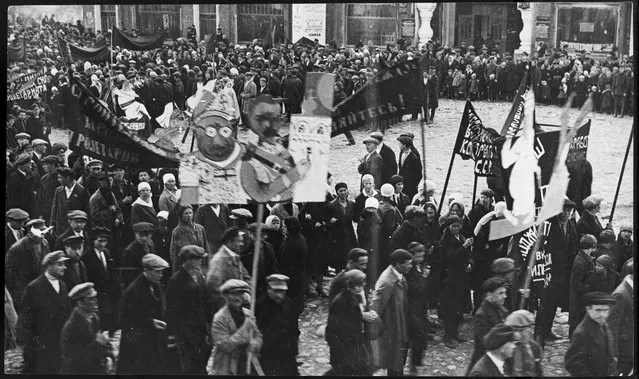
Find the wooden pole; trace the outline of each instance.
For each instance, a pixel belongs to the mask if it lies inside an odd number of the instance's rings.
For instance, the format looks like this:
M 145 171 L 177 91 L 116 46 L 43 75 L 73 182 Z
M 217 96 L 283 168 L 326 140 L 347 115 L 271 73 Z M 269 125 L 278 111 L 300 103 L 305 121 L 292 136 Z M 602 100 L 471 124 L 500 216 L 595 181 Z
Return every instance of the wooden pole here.
M 455 157 L 455 152 L 453 147 L 453 151 L 451 155 L 451 159 L 449 165 L 448 171 L 442 192 L 440 203 L 438 209 L 438 214 L 441 214 L 442 207 L 444 202 L 444 199 L 447 188 L 449 181 L 453 165 Z
M 251 314 L 255 314 L 256 294 L 257 280 L 259 259 L 261 244 L 262 223 L 264 211 L 264 203 L 259 203 L 257 210 L 257 228 L 255 241 L 251 282 L 251 301 L 250 308 Z M 247 356 L 246 369 L 247 375 L 250 375 L 251 364 L 255 362 L 252 352 L 248 352 Z M 252 339 L 252 332 L 251 337 Z
M 621 184 L 626 165 L 629 152 L 633 137 L 635 127 L 636 119 L 633 122 L 633 123 L 625 154 L 617 186 L 610 216 L 609 222 L 612 222 L 617 202 Z
M 423 116 L 420 123 L 421 130 L 421 134 L 422 154 L 422 164 L 423 184 L 424 182 L 423 189 L 424 196 L 425 198 L 426 190 L 426 181 L 427 177 L 426 160 L 425 138 L 425 125 Z
M 471 208 L 474 207 L 475 203 L 477 186 L 478 178 L 478 177 L 475 173 L 474 177 L 474 181 L 472 197 Z

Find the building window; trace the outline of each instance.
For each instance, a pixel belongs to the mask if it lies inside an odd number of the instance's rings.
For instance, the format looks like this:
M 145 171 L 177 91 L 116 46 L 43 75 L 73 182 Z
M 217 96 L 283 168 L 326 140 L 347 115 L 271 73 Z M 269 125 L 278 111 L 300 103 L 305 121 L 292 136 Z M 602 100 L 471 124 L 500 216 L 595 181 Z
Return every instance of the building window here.
M 619 7 L 617 6 L 595 4 L 591 6 L 581 6 L 559 7 L 557 19 L 557 44 L 568 44 L 570 49 L 604 52 L 609 52 L 616 43 L 617 37 L 617 29 L 619 17 Z
M 365 45 L 370 41 L 377 46 L 384 46 L 397 40 L 398 14 L 398 3 L 351 3 L 347 5 L 347 43 L 354 45 L 360 41 Z
M 283 42 L 286 37 L 285 31 L 286 15 L 290 10 L 290 4 L 238 4 L 238 23 L 237 27 L 238 33 L 238 41 L 244 43 L 249 42 L 255 39 L 267 40 L 274 39 L 274 43 Z
M 151 35 L 155 33 L 161 28 L 166 29 L 169 38 L 178 38 L 180 35 L 179 12 L 179 5 L 153 4 L 154 5 L 137 5 L 137 29 L 140 35 Z
M 107 4 L 105 5 L 101 5 L 100 8 L 101 13 L 100 15 L 101 19 L 102 31 L 104 32 L 108 30 L 111 30 L 116 23 L 116 19 L 115 4 Z
M 200 32 L 203 39 L 208 34 L 214 35 L 216 32 L 216 4 L 199 4 L 200 16 Z

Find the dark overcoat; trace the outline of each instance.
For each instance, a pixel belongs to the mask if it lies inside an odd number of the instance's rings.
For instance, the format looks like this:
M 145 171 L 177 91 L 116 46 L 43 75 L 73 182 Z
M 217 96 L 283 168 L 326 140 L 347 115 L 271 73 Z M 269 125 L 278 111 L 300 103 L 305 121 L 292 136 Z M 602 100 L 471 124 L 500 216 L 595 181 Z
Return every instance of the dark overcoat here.
M 40 182 L 40 178 L 37 172 L 28 172 L 26 176 L 16 169 L 14 172 L 8 175 L 6 185 L 9 190 L 7 194 L 6 203 L 6 209 L 19 208 L 29 213 L 32 217 L 36 215 L 36 191 Z
M 298 353 L 298 341 L 300 333 L 298 325 L 298 319 L 295 315 L 292 302 L 289 297 L 285 297 L 281 304 L 275 303 L 267 294 L 257 300 L 255 313 L 258 327 L 262 333 L 263 337 L 263 344 L 260 356 L 260 362 L 267 376 L 272 375 L 298 375 L 296 357 Z
M 152 242 L 146 247 L 135 240 L 129 244 L 124 251 L 121 262 L 121 271 L 120 275 L 125 289 L 142 271 L 142 258 L 147 254 L 155 254 L 154 244 Z
M 585 313 L 585 294 L 592 291 L 593 285 L 592 281 L 594 276 L 595 264 L 592 258 L 582 251 L 580 251 L 575 259 L 571 272 L 570 281 L 569 316 L 569 321 L 570 329 L 573 330 L 581 321 Z
M 484 355 L 486 351 L 483 345 L 483 339 L 494 326 L 504 321 L 508 313 L 507 309 L 502 306 L 494 304 L 484 299 L 474 316 L 473 322 L 474 344 L 474 348 L 469 367 L 468 374 L 476 362 Z
M 570 344 L 565 354 L 565 366 L 566 370 L 571 376 L 580 377 L 602 377 L 615 375 L 616 371 L 616 364 L 613 353 L 612 344 L 612 339 L 607 325 L 601 326 L 586 315 L 574 331 L 571 337 Z
M 586 234 L 592 234 L 595 238 L 599 238 L 599 235 L 603 228 L 597 216 L 593 215 L 586 211 L 581 213 L 581 217 L 577 223 L 577 230 L 580 236 L 580 237 Z
M 407 290 L 406 292 L 408 309 L 407 307 L 408 329 L 411 340 L 417 339 L 423 341 L 422 343 L 426 343 L 427 339 L 427 329 L 428 301 L 427 293 L 428 289 L 428 280 L 424 274 L 424 268 L 421 268 L 421 273 L 414 264 L 410 271 L 406 274 Z
M 634 353 L 637 336 L 635 333 L 635 328 L 636 312 L 634 308 L 634 292 L 629 283 L 624 280 L 615 290 L 612 295 L 615 299 L 615 303 L 611 308 L 607 321 L 612 340 L 612 352 L 614 356 L 618 358 L 618 363 L 632 363 L 635 357 Z
M 370 155 L 367 154 L 365 161 L 359 164 L 358 168 L 358 172 L 362 175 L 369 174 L 373 176 L 374 180 L 374 188 L 379 189 L 384 183 L 382 182 L 383 168 L 383 160 L 381 156 L 374 150 Z
M 473 377 L 503 377 L 506 376 L 501 373 L 490 357 L 489 358 L 485 353 L 475 364 L 470 371 L 468 376 Z
M 391 148 L 386 145 L 383 142 L 379 154 L 382 159 L 382 173 L 380 186 L 386 183 L 390 183 L 391 177 L 397 174 L 398 170 L 397 159 L 395 154 Z
M 98 320 L 91 322 L 81 312 L 78 308 L 74 308 L 69 318 L 64 325 L 61 334 L 61 351 L 62 361 L 60 370 L 60 374 L 91 374 L 95 375 L 102 374 L 106 374 L 106 370 L 105 359 L 108 353 L 108 346 L 100 345 L 96 340 L 96 334 L 99 329 L 99 324 Z
M 114 270 L 115 266 L 113 258 L 108 250 L 103 251 L 107 264 L 106 268 L 96 254 L 95 249 L 87 249 L 81 259 L 86 268 L 87 277 L 88 281 L 94 283 L 94 288 L 98 294 L 99 313 L 101 326 L 104 330 L 114 330 L 116 327 L 118 303 L 121 293 L 117 272 Z
M 47 243 L 44 239 L 37 243 L 31 236 L 26 236 L 11 246 L 7 254 L 5 262 L 5 284 L 11 295 L 14 300 L 15 307 L 19 312 L 23 293 L 28 284 L 42 274 L 42 260 L 45 255 L 49 253 L 49 248 Z
M 46 174 L 41 178 L 36 197 L 36 214 L 31 216 L 41 217 L 45 221 L 51 220 L 50 219 L 52 208 L 52 204 L 56 189 L 59 185 L 57 172 Z
M 329 266 L 336 268 L 342 269 L 346 262 L 346 257 L 349 250 L 357 246 L 357 239 L 352 224 L 355 204 L 349 199 L 345 208 L 340 205 L 339 199 L 335 199 L 330 203 L 329 208 L 330 215 L 329 219 L 334 218 L 338 220 L 334 223 L 329 225 L 329 238 L 331 247 L 329 251 Z
M 209 251 L 211 255 L 217 252 L 221 246 L 220 240 L 230 223 L 230 211 L 227 205 L 223 204 L 220 205 L 220 213 L 219 218 L 214 212 L 210 204 L 206 204 L 199 207 L 196 211 L 194 217 L 194 222 L 204 227 L 209 247 Z
M 76 182 L 75 186 L 69 198 L 67 200 L 65 186 L 61 186 L 57 187 L 53 198 L 50 221 L 50 225 L 55 227 L 56 234 L 60 234 L 69 228 L 69 223 L 67 217 L 68 212 L 75 210 L 82 210 L 88 215 L 90 215 L 89 201 L 90 195 L 87 191 L 81 184 Z
M 400 152 L 398 156 L 398 175 L 402 176 L 404 185 L 403 192 L 408 196 L 410 200 L 417 194 L 419 182 L 421 181 L 423 174 L 423 169 L 421 160 L 416 154 L 410 151 L 404 160 L 403 164 L 401 164 L 401 156 L 405 153 Z
M 440 314 L 448 316 L 461 316 L 464 311 L 465 303 L 466 280 L 467 275 L 465 268 L 471 261 L 470 251 L 463 247 L 464 236 L 460 234 L 460 241 L 451 234 L 448 229 L 445 229 L 440 244 L 441 251 L 443 256 L 443 275 L 442 288 L 440 296 Z
M 562 229 L 561 224 L 557 216 L 549 220 L 551 224 L 549 232 L 546 238 L 546 252 L 551 254 L 552 268 L 551 283 L 555 284 L 555 289 L 561 291 L 559 298 L 559 305 L 562 309 L 567 309 L 569 305 L 569 283 L 573 264 L 576 256 L 579 250 L 579 237 L 575 220 L 569 219 L 566 224 L 566 233 Z

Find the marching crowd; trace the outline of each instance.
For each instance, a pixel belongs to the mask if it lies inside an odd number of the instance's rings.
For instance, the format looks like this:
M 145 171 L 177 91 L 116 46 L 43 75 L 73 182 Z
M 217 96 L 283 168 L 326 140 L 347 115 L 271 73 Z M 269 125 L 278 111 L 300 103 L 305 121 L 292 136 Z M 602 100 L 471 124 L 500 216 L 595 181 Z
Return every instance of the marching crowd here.
M 81 26 L 56 24 L 52 17 L 38 25 L 9 24 L 9 44 L 22 38 L 27 50 L 25 61 L 9 64 L 9 78 L 46 67 L 51 76 L 48 90 L 27 109 L 20 100 L 10 106 L 7 121 L 7 149 L 5 252 L 5 348 L 22 347 L 25 373 L 105 373 L 106 358 L 116 360 L 117 374 L 207 373 L 206 364 L 213 355 L 213 374 L 241 375 L 263 371 L 266 375 L 298 375 L 299 318 L 308 297 L 327 297 L 330 304 L 325 336 L 330 349 L 331 375 L 370 375 L 379 367 L 390 375 L 401 375 L 408 360 L 412 374 L 421 365 L 437 325 L 427 315 L 434 308 L 444 326 L 444 344 L 453 350 L 460 339 L 459 327 L 464 314 L 473 314 L 474 350 L 467 374 L 471 376 L 541 376 L 543 343 L 559 338 L 550 331 L 557 307 L 570 310 L 570 345 L 565 357 L 566 370 L 573 376 L 600 376 L 630 373 L 634 368 L 633 225 L 622 225 L 618 235 L 599 218 L 599 196 L 564 200 L 564 211 L 551 219 L 545 248 L 553 263 L 551 280 L 542 292 L 536 314 L 518 308 L 519 300 L 531 294 L 520 290 L 523 266 L 508 254 L 508 239 L 488 241 L 489 222 L 504 217 L 505 202 L 486 188 L 469 211 L 452 195 L 444 206 L 435 199 L 436 184 L 422 176 L 422 163 L 411 134 L 400 134 L 398 153 L 385 144 L 383 133 L 373 132 L 363 142 L 367 150 L 360 160 L 361 188 L 351 189 L 328 174 L 325 202 L 269 204 L 266 218 L 257 220 L 257 205 L 182 204 L 178 169 L 138 169 L 91 160 L 48 140 L 51 127 L 65 128 L 64 99 L 69 90 L 67 74 L 52 31 L 61 31 L 70 42 L 91 46 L 110 37 Z M 578 104 L 586 75 L 592 91 L 603 85 L 601 109 L 606 110 L 603 92 L 612 88 L 615 117 L 629 111 L 634 94 L 631 62 L 625 57 L 609 56 L 605 62 L 594 62 L 583 53 L 571 58 L 559 49 L 545 54 L 544 47 L 517 62 L 489 41 L 476 54 L 471 46 L 449 49 L 430 42 L 421 53 L 401 44 L 383 49 L 363 47 L 264 45 L 256 41 L 243 49 L 231 44 L 221 30 L 207 42 L 198 43 L 192 28 L 187 39 L 179 39 L 153 53 L 114 49 L 114 63 L 79 64 L 72 69 L 95 95 L 105 100 L 119 116 L 123 111 L 108 93 L 130 82 L 152 118 L 160 115 L 169 101 L 184 109 L 186 100 L 212 79 L 232 87 L 243 111 L 255 96 L 265 93 L 284 99 L 287 114 L 300 113 L 306 71 L 336 72 L 335 103 L 343 101 L 380 71 L 398 61 L 428 57 L 422 95 L 426 121 L 433 122 L 438 96 L 496 100 L 511 100 L 528 61 L 542 63 L 531 73 L 539 101 L 561 101 L 561 93 L 575 91 Z M 114 358 L 110 339 L 121 329 L 119 356 Z M 257 283 L 255 312 L 248 310 L 252 279 Z M 257 279 L 252 277 L 256 244 L 259 248 Z M 333 275 L 328 295 L 324 290 L 324 279 Z

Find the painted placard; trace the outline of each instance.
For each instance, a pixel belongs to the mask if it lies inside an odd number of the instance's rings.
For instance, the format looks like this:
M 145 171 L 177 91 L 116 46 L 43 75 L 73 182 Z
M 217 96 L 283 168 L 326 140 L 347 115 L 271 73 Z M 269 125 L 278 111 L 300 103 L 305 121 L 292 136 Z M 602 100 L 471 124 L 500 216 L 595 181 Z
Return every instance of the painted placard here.
M 310 163 L 308 172 L 300 181 L 296 183 L 293 198 L 293 202 L 321 202 L 325 200 L 327 188 L 326 183 L 328 168 L 331 128 L 331 116 L 299 115 L 292 115 L 289 136 L 289 152 L 297 164 L 298 163 L 306 160 Z
M 319 44 L 326 45 L 326 4 L 292 4 L 292 40 L 296 41 L 303 37 L 309 38 L 311 40 L 318 39 Z

